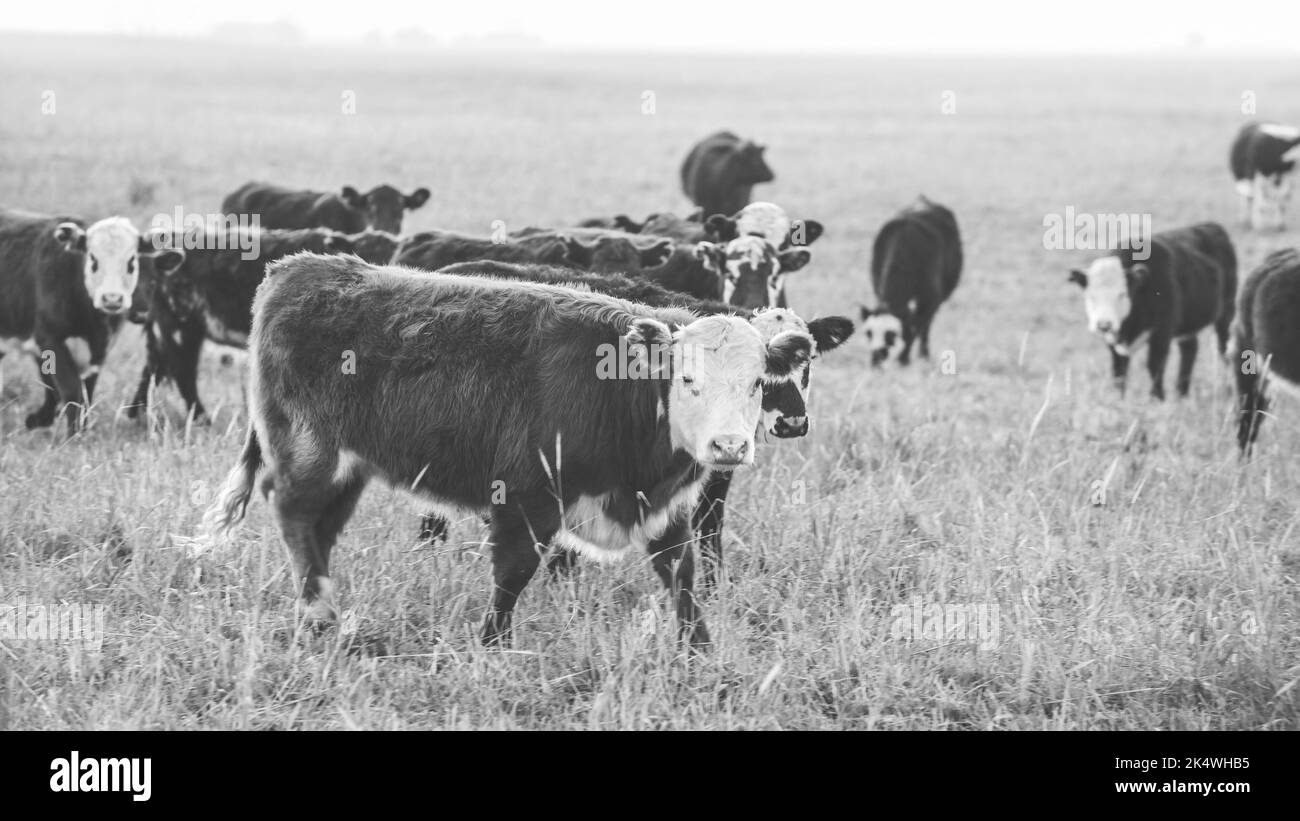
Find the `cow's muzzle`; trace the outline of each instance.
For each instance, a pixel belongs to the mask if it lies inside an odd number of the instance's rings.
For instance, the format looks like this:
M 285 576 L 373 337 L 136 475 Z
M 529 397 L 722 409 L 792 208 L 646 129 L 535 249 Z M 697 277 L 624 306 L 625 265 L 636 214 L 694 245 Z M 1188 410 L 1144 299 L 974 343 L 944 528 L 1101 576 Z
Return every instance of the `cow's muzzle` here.
M 772 428 L 773 435 L 779 438 L 796 438 L 805 436 L 809 428 L 807 416 L 790 417 L 782 416 L 777 418 Z

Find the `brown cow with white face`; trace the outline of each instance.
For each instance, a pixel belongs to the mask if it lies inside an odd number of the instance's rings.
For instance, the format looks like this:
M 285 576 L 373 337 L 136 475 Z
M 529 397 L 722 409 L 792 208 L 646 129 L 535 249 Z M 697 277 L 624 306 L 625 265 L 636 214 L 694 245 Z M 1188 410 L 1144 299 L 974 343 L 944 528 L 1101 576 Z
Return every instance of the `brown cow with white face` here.
M 490 517 L 495 590 L 482 633 L 488 645 L 508 638 L 516 600 L 540 564 L 539 547 L 555 542 L 602 558 L 625 555 L 628 548 L 647 550 L 663 583 L 674 591 L 681 630 L 697 646 L 710 642 L 694 598 L 691 513 L 710 474 L 752 464 L 764 383 L 786 381 L 803 372 L 814 343 L 805 331 L 785 330 L 766 341 L 748 321 L 735 316 L 698 316 L 678 308 L 653 308 L 585 291 L 542 284 L 369 266 L 355 258 L 300 254 L 271 265 L 254 305 L 249 433 L 242 455 L 206 522 L 213 535 L 224 533 L 243 515 L 258 471 L 266 467 L 263 489 L 273 489 L 276 513 L 297 573 L 308 618 L 331 619 L 336 611 L 328 569 L 329 553 L 370 478 L 412 489 L 433 503 Z M 354 368 L 339 368 L 350 352 Z

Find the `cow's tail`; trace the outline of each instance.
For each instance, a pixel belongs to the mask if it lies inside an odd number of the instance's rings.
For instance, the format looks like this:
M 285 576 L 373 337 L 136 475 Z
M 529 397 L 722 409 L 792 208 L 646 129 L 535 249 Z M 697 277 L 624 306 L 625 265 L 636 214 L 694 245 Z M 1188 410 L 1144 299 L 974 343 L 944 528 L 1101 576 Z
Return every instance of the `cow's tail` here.
M 216 543 L 226 538 L 232 528 L 242 520 L 252 493 L 257 473 L 264 463 L 255 427 L 250 421 L 243 449 L 237 462 L 231 470 L 215 502 L 205 515 L 203 521 L 203 529 L 210 543 Z

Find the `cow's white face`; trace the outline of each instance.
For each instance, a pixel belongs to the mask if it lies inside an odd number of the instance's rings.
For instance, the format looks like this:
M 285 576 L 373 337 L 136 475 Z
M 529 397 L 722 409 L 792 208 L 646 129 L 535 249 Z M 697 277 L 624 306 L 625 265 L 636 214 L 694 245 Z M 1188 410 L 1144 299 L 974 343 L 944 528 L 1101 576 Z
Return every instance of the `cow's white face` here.
M 1250 224 L 1257 230 L 1283 230 L 1285 222 L 1285 214 L 1292 190 L 1292 178 L 1290 174 L 1284 173 L 1270 176 L 1258 175 L 1253 179 Z
M 111 315 L 125 314 L 131 307 L 133 294 L 140 277 L 139 260 L 141 236 L 129 220 L 121 217 L 112 217 L 98 221 L 85 230 L 73 223 L 62 223 L 56 229 L 55 236 L 68 250 L 81 252 L 84 257 L 84 278 L 86 289 L 96 309 Z
M 784 209 L 774 204 L 765 202 L 755 202 L 744 207 L 735 217 L 737 234 L 741 236 L 756 234 L 761 236 L 775 248 L 781 247 L 790 233 L 791 222 Z
M 896 314 L 882 310 L 869 313 L 863 317 L 863 329 L 870 349 L 872 365 L 877 365 L 900 356 L 906 345 L 905 329 L 902 321 Z
M 1085 310 L 1090 331 L 1102 336 L 1108 344 L 1114 345 L 1118 340 L 1120 327 L 1131 311 L 1131 300 L 1128 281 L 1121 260 L 1117 257 L 1111 256 L 1094 260 L 1086 272 L 1086 282 L 1083 282 Z
M 710 316 L 697 320 L 673 333 L 656 320 L 638 319 L 628 335 L 629 343 L 650 345 L 671 343 L 671 380 L 668 390 L 667 413 L 672 446 L 687 453 L 706 466 L 728 469 L 753 463 L 754 437 L 761 407 L 763 384 L 768 381 L 785 381 L 801 371 L 811 355 L 813 342 L 806 332 L 792 330 L 778 333 L 767 343 L 750 323 L 733 316 Z

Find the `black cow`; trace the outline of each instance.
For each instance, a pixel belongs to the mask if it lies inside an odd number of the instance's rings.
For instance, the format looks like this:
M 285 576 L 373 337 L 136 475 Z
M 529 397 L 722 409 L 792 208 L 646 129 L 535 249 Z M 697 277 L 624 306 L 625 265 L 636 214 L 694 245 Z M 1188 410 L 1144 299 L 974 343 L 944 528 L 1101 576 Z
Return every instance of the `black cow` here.
M 861 309 L 864 331 L 871 349 L 872 366 L 877 366 L 894 356 L 902 366 L 909 363 L 913 343 L 920 338 L 920 356 L 929 359 L 929 333 L 936 311 L 950 296 L 959 283 L 963 259 L 960 233 L 953 212 L 921 195 L 915 203 L 901 211 L 881 228 L 874 242 L 871 266 L 871 279 L 877 302 L 876 307 Z
M 621 555 L 632 545 L 648 550 L 657 573 L 674 594 L 680 629 L 697 648 L 710 642 L 695 599 L 690 511 L 710 473 L 752 463 L 763 382 L 787 380 L 807 363 L 813 342 L 806 334 L 785 331 L 765 343 L 756 328 L 736 317 L 698 317 L 679 309 L 655 309 L 567 287 L 371 267 L 355 258 L 301 254 L 272 265 L 254 306 L 249 434 L 220 498 L 205 518 L 208 531 L 219 537 L 243 516 L 260 468 L 294 564 L 307 619 L 331 620 L 336 612 L 328 570 L 329 554 L 368 480 L 377 477 L 442 503 L 490 515 L 494 592 L 481 637 L 489 645 L 509 640 L 515 602 L 539 566 L 541 549 L 552 542 L 598 556 Z M 356 354 L 354 373 L 339 370 L 344 351 Z
M 674 244 L 670 239 L 640 238 L 636 235 L 614 230 L 595 228 L 575 228 L 532 231 L 516 238 L 517 243 L 535 248 L 544 248 L 557 239 L 566 244 L 566 261 L 574 267 L 600 273 L 636 273 L 665 264 L 673 252 Z
M 1282 230 L 1285 224 L 1285 213 L 1293 185 L 1293 172 L 1300 157 L 1300 128 L 1272 123 L 1250 123 L 1241 128 L 1231 146 L 1229 163 L 1242 204 L 1242 221 L 1258 230 Z
M 1291 248 L 1274 251 L 1246 280 L 1236 301 L 1236 317 L 1232 327 L 1233 345 L 1240 410 L 1238 429 L 1238 442 L 1243 455 L 1250 455 L 1269 404 L 1268 394 L 1275 387 L 1300 398 L 1300 250 Z
M 753 185 L 773 181 L 774 175 L 763 158 L 764 147 L 740 138 L 729 131 L 720 131 L 705 138 L 695 145 L 684 160 L 681 170 L 681 181 L 684 192 L 706 215 L 735 213 L 750 203 Z
M 458 262 L 477 261 L 493 261 L 526 263 L 569 264 L 567 241 L 562 237 L 552 237 L 548 241 L 535 245 L 525 244 L 513 239 L 502 241 L 445 231 L 429 231 L 416 234 L 402 241 L 392 260 L 393 264 L 424 269 L 432 271 Z
M 63 404 L 71 432 L 80 430 L 110 343 L 125 319 L 139 320 L 148 304 L 156 279 L 185 259 L 182 251 L 158 250 L 148 244 L 126 218 L 114 217 L 98 221 L 87 228 L 82 220 L 0 209 L 0 356 L 16 350 L 33 354 L 45 389 L 43 405 L 25 418 L 27 429 L 51 426 Z M 75 338 L 89 349 L 84 362 L 75 359 L 67 343 Z
M 389 185 L 380 185 L 363 194 L 350 186 L 344 186 L 339 192 L 322 192 L 292 189 L 251 180 L 226 197 L 222 205 L 223 214 L 257 216 L 260 228 L 293 230 L 312 228 L 327 228 L 347 234 L 356 234 L 368 228 L 400 235 L 404 210 L 418 209 L 426 203 L 430 196 L 429 188 L 419 188 L 408 195 Z
M 577 273 L 562 267 L 486 262 L 482 263 L 461 263 L 442 269 L 439 273 L 523 280 L 567 287 L 576 287 L 653 307 L 681 307 L 700 315 L 726 315 L 735 313 L 752 322 L 756 314 L 719 301 L 701 300 L 669 290 L 640 277 Z M 763 391 L 763 422 L 765 430 L 779 439 L 805 436 L 810 426 L 807 405 L 812 363 L 795 380 L 765 385 Z M 722 562 L 722 531 L 725 502 L 732 474 L 717 471 L 708 481 L 693 519 L 705 560 L 704 580 L 711 587 Z M 790 311 L 768 313 L 760 322 L 760 326 L 773 331 L 792 329 L 807 331 L 814 340 L 813 360 L 838 347 L 853 334 L 853 323 L 845 317 L 826 317 L 804 322 Z M 421 540 L 445 537 L 448 523 L 441 516 L 426 516 L 421 523 Z
M 150 384 L 160 384 L 164 378 L 172 379 L 196 422 L 207 422 L 207 412 L 197 393 L 198 366 L 204 341 L 240 348 L 245 347 L 251 328 L 251 312 L 254 295 L 270 262 L 295 252 L 352 253 L 355 249 L 348 237 L 327 229 L 308 229 L 293 231 L 205 231 L 201 242 L 187 241 L 184 233 L 153 235 L 154 244 L 177 247 L 183 243 L 191 247 L 182 266 L 165 276 L 154 290 L 146 328 L 146 360 L 133 401 L 126 411 L 131 419 L 147 410 Z M 256 256 L 244 251 L 256 247 Z
M 1237 275 L 1235 251 L 1226 231 L 1217 223 L 1204 223 L 1154 234 L 1138 256 L 1149 254 L 1149 259 L 1136 258 L 1134 249 L 1120 250 L 1094 260 L 1087 271 L 1073 268 L 1068 279 L 1083 288 L 1089 329 L 1103 337 L 1111 349 L 1113 379 L 1121 394 L 1125 391 L 1129 361 L 1133 353 L 1147 344 L 1152 397 L 1164 399 L 1163 376 L 1171 344 L 1176 339 L 1181 350 L 1176 388 L 1179 395 L 1186 396 L 1198 347 L 1197 332 L 1212 324 L 1216 331 L 1220 355 L 1224 353 L 1234 310 Z

